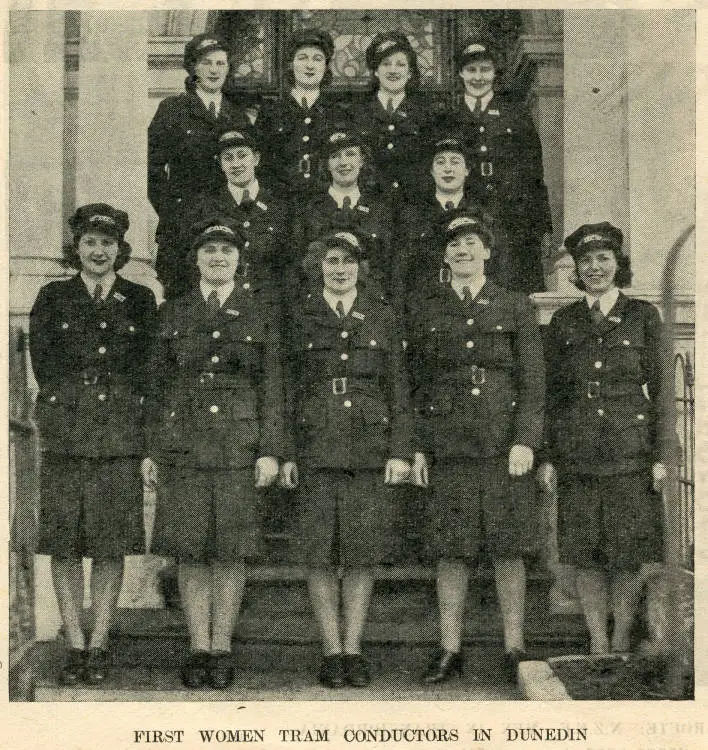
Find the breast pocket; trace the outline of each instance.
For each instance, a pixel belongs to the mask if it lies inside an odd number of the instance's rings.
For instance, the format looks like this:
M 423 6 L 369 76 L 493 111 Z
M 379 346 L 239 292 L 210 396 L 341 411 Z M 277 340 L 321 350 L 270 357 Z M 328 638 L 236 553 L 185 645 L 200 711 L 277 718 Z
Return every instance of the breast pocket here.
M 349 370 L 352 374 L 371 375 L 384 374 L 391 344 L 388 334 L 382 330 L 372 329 L 364 329 L 357 332 L 354 337 L 351 354 L 352 358 L 349 363 Z
M 36 404 L 35 416 L 39 427 L 41 437 L 48 445 L 57 442 L 62 443 L 76 422 L 76 398 L 58 389 L 39 394 Z
M 639 332 L 629 332 L 612 337 L 607 341 L 608 351 L 606 365 L 606 369 L 608 373 L 619 379 L 626 379 L 632 382 L 640 381 L 644 383 L 644 364 L 646 348 L 643 333 Z
M 492 363 L 508 366 L 512 365 L 514 360 L 514 342 L 517 330 L 516 321 L 511 317 L 502 317 L 493 321 L 487 322 L 479 326 L 480 347 L 484 357 Z

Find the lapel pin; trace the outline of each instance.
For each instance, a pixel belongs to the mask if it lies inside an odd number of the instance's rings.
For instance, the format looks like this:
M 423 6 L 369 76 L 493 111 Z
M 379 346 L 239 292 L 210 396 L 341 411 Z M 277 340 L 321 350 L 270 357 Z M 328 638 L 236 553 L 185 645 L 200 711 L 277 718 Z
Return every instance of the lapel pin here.
M 355 318 L 355 319 L 363 321 L 365 319 L 365 315 L 357 311 L 353 311 L 350 313 L 351 317 Z

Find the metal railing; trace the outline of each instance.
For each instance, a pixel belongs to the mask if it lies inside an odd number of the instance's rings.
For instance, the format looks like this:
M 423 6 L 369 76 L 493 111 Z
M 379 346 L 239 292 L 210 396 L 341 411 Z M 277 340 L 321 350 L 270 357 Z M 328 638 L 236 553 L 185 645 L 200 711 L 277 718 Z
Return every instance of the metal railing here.
M 692 571 L 694 566 L 694 515 L 695 493 L 695 420 L 694 369 L 690 352 L 674 355 L 674 373 L 676 412 L 676 427 L 679 439 L 681 452 L 677 474 L 678 488 L 678 498 L 680 509 L 680 523 L 681 557 L 683 566 Z

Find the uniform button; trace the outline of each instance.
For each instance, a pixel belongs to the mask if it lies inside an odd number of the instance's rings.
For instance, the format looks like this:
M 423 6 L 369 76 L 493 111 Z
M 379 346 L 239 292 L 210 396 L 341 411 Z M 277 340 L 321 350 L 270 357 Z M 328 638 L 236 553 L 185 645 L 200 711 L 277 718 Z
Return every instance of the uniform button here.
M 390 131 L 394 131 L 395 129 L 395 125 L 391 124 L 388 126 L 388 130 Z
M 67 329 L 69 328 L 69 324 L 67 322 L 63 322 L 61 325 L 62 329 L 66 330 Z
M 645 418 L 644 414 L 638 414 L 637 417 L 638 420 L 644 420 Z
M 249 282 L 245 282 L 242 288 L 245 290 L 249 290 L 250 288 L 250 284 Z
M 250 241 L 245 241 L 244 246 L 245 247 L 249 247 L 250 245 Z
M 396 181 L 395 180 L 392 184 L 392 186 L 394 189 L 398 189 L 399 187 L 399 183 Z M 392 149 L 392 144 L 390 146 Z
M 602 344 L 603 342 L 603 338 L 598 336 L 597 341 L 598 344 Z M 568 341 L 567 343 L 569 343 Z
M 251 224 L 250 225 L 250 220 L 249 222 L 248 220 L 243 222 L 243 227 L 245 228 L 249 228 Z
M 498 325 L 494 328 L 498 331 L 502 331 L 503 330 L 503 326 L 502 325 Z
M 101 321 L 99 325 L 99 326 L 101 329 L 105 329 L 107 328 L 107 324 L 105 321 Z
M 247 335 L 245 339 L 247 342 L 251 342 L 252 341 L 252 337 L 249 335 Z
M 377 234 L 372 232 L 371 235 L 372 238 L 375 239 L 377 238 Z
M 470 326 L 474 324 L 474 319 L 472 318 L 468 319 L 467 319 L 466 323 L 469 327 Z
M 469 350 L 470 349 L 474 347 L 474 342 L 470 340 L 466 342 L 466 346 Z
M 486 145 L 482 145 L 480 148 L 480 151 L 484 153 L 485 153 L 489 150 L 488 149 Z
M 347 408 L 351 408 L 352 404 L 353 403 L 349 400 L 345 400 L 343 404 L 344 407 Z
M 306 117 L 304 120 L 304 124 L 308 125 L 312 123 L 311 117 Z
M 512 131 L 512 129 L 510 128 L 506 128 L 506 132 L 509 133 L 513 132 Z
M 343 353 L 340 355 L 340 359 L 344 361 L 348 360 L 349 356 L 347 353 Z
M 310 154 L 303 154 L 302 158 L 305 160 L 309 160 L 310 158 Z
M 56 396 L 54 395 L 52 395 L 49 399 L 50 402 L 56 402 Z
M 210 412 L 214 414 L 218 413 L 219 411 L 219 407 L 216 405 L 212 405 L 210 408 Z
M 214 332 L 213 330 L 212 336 L 215 340 L 216 339 L 220 338 L 221 334 L 221 332 L 217 330 L 215 330 Z
M 130 327 L 129 325 L 129 332 L 135 332 L 135 327 L 131 325 Z
M 304 179 L 309 179 L 310 177 L 310 173 L 306 173 L 303 175 Z
M 175 413 L 173 410 L 170 414 L 170 417 L 175 417 Z
M 628 346 L 630 345 L 630 341 L 628 340 L 624 340 L 623 343 L 623 345 Z
M 342 331 L 340 335 L 342 339 L 347 339 L 349 335 L 347 331 Z
M 98 353 L 101 354 L 105 354 L 107 350 L 105 346 L 101 346 L 100 348 L 99 346 Z
M 485 132 L 485 128 L 484 126 L 480 126 L 479 131 L 480 133 L 484 133 Z
M 600 408 L 597 411 L 597 412 L 599 416 L 603 416 L 604 414 L 604 409 Z
M 304 135 L 302 139 L 303 142 L 309 142 L 310 138 L 308 135 Z
M 373 340 L 373 338 L 370 342 L 370 346 L 375 347 L 377 344 L 376 340 Z
M 218 355 L 213 355 L 211 358 L 211 362 L 214 363 L 219 363 L 220 361 L 220 359 Z
M 105 401 L 107 397 L 105 393 L 102 393 L 98 395 L 98 399 L 103 402 Z
M 600 361 L 596 361 L 594 364 L 595 369 L 601 369 L 603 363 Z
M 478 387 L 474 387 L 471 391 L 472 395 L 476 396 L 480 395 L 480 390 Z
M 307 347 L 308 349 L 312 349 L 313 347 L 313 346 L 312 342 L 308 342 Z
M 488 183 L 486 186 L 486 188 L 488 191 L 492 191 L 494 188 L 492 184 Z
M 393 150 L 394 146 L 394 144 L 392 143 L 388 143 L 387 145 L 387 149 L 389 150 Z

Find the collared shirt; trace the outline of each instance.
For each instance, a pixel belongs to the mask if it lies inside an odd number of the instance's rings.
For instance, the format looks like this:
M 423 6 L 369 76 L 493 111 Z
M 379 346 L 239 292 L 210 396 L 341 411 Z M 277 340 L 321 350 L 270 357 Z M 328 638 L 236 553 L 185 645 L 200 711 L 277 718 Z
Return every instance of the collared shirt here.
M 214 102 L 215 106 L 216 114 L 218 116 L 220 112 L 222 101 L 222 92 L 211 93 L 205 92 L 198 88 L 196 90 L 197 95 L 203 103 L 207 111 L 211 102 Z
M 307 102 L 308 108 L 312 107 L 319 97 L 321 91 L 317 90 L 304 90 L 295 88 L 291 90 L 291 96 L 294 98 L 298 105 L 302 106 L 302 101 L 304 98 Z
M 487 94 L 480 98 L 480 106 L 482 112 L 486 111 L 488 105 L 494 94 L 494 90 L 490 90 Z M 466 106 L 471 110 L 469 111 L 474 111 L 475 103 L 478 98 L 470 95 L 466 93 L 464 97 L 465 102 Z
M 350 198 L 352 207 L 356 206 L 361 196 L 359 188 L 356 184 L 351 188 L 347 189 L 343 189 L 335 185 L 331 185 L 328 190 L 328 194 L 335 200 L 339 209 L 343 208 L 343 203 L 345 196 Z
M 400 105 L 405 97 L 405 92 L 395 95 L 391 95 L 379 89 L 377 93 L 377 97 L 383 108 L 387 110 L 389 99 L 392 100 L 392 104 L 394 111 L 397 110 Z
M 470 280 L 461 280 L 451 279 L 451 286 L 461 300 L 464 299 L 463 287 L 468 287 L 470 290 L 471 299 L 474 300 L 480 292 L 486 281 L 486 276 L 482 274 L 481 278 Z
M 98 280 L 88 277 L 83 271 L 79 274 L 90 295 L 93 299 L 96 286 L 99 284 L 101 285 L 101 299 L 106 300 L 117 277 L 114 271 L 112 271 Z
M 257 179 L 255 179 L 244 187 L 237 186 L 227 182 L 227 187 L 230 193 L 238 205 L 241 205 L 244 192 L 248 190 L 250 200 L 255 200 L 259 191 L 259 183 Z
M 445 208 L 447 203 L 450 202 L 452 203 L 454 208 L 458 208 L 458 207 L 464 196 L 464 192 L 462 190 L 458 193 L 452 194 L 443 194 L 436 191 L 435 197 L 438 202 L 442 208 Z
M 354 304 L 357 294 L 357 290 L 355 286 L 354 288 L 342 296 L 335 295 L 326 289 L 323 289 L 323 295 L 325 300 L 331 309 L 336 313 L 336 309 L 337 303 L 341 301 L 346 315 L 349 314 Z
M 221 285 L 212 285 L 202 279 L 200 281 L 200 290 L 206 303 L 211 292 L 216 291 L 220 306 L 223 306 L 226 301 L 234 290 L 235 285 L 234 281 Z
M 600 305 L 600 311 L 606 316 L 607 316 L 616 303 L 619 296 L 620 290 L 616 287 L 612 288 L 599 297 L 593 296 L 586 292 L 585 297 L 589 308 L 592 308 L 595 301 L 599 299 Z

